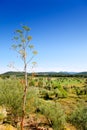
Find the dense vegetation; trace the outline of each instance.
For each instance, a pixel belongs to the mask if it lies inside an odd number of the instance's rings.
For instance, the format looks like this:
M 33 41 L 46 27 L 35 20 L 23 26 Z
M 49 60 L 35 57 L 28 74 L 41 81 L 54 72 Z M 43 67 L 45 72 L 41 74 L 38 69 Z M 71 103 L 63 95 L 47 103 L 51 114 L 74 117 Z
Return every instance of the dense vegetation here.
M 86 77 L 87 79 L 87 72 L 76 72 L 78 73 L 74 72 L 38 72 L 34 74 L 38 77 Z M 5 77 L 10 77 L 12 75 L 16 75 L 17 77 L 22 76 L 24 76 L 24 72 L 17 72 L 9 71 L 11 72 L 7 72 L 0 75 L 0 76 L 4 78 Z M 27 73 L 29 77 L 29 75 L 32 75 L 32 73 Z
M 53 128 L 53 130 L 65 130 L 69 129 L 69 123 L 70 124 L 78 130 L 86 130 L 87 128 L 87 79 L 83 77 L 36 77 L 28 76 L 28 87 L 26 107 L 25 130 L 29 129 L 30 127 L 37 130 L 43 127 L 44 129 Z M 22 112 L 22 108 L 23 86 L 25 81 L 23 80 L 23 76 L 20 76 L 10 75 L 5 77 L 1 76 L 0 81 L 0 107 L 1 105 L 0 112 L 0 121 L 1 123 L 10 124 L 14 126 L 19 129 L 20 125 L 19 126 Z M 5 111 L 3 113 L 2 109 L 3 110 Z M 70 130 L 72 130 L 71 126 Z

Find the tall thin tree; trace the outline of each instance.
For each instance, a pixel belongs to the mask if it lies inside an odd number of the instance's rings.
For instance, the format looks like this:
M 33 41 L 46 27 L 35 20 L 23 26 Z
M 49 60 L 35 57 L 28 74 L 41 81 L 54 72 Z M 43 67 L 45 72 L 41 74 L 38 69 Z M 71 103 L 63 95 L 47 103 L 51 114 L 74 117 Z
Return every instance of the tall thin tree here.
M 15 35 L 13 39 L 15 39 L 13 40 L 17 42 L 16 43 L 12 45 L 12 47 L 20 56 L 23 62 L 24 68 L 23 67 L 24 71 L 25 84 L 24 88 L 23 101 L 22 99 L 23 104 L 22 107 L 22 111 L 21 126 L 21 130 L 25 129 L 23 128 L 24 124 L 24 121 L 26 110 L 25 111 L 26 105 L 26 98 L 28 85 L 27 70 L 28 64 L 30 64 L 30 63 L 34 57 L 37 53 L 38 52 L 34 50 L 33 51 L 34 47 L 31 43 L 30 45 L 30 41 L 32 40 L 32 37 L 29 35 L 30 29 L 28 26 L 22 26 L 22 29 L 20 30 L 16 30 L 14 35 Z M 29 52 L 31 51 L 32 52 L 32 56 L 31 54 L 29 58 Z M 30 49 L 30 51 L 28 50 Z

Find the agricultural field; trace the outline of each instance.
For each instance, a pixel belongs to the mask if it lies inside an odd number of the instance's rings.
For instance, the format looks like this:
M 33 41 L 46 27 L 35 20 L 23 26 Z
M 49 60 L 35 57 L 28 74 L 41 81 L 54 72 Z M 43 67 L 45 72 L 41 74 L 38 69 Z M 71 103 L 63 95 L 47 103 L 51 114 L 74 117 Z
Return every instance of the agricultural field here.
M 36 77 L 28 76 L 28 86 L 26 104 L 26 114 L 24 128 L 26 130 L 77 130 L 87 130 L 87 78 L 81 77 Z M 0 125 L 3 129 L 3 126 L 6 130 L 10 130 L 14 128 L 16 130 L 20 130 L 20 121 L 22 113 L 22 108 L 21 110 L 22 103 L 23 91 L 25 82 L 22 77 L 11 76 L 8 78 L 0 78 Z

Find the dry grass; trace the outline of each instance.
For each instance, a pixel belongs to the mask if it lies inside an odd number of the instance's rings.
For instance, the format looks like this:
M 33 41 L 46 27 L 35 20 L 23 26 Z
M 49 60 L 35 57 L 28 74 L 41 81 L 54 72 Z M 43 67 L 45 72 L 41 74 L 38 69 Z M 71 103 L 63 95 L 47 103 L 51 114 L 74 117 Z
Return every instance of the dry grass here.
M 77 130 L 74 126 L 68 123 L 67 123 L 65 127 L 65 130 Z
M 0 125 L 0 130 L 17 130 L 17 129 L 10 125 Z

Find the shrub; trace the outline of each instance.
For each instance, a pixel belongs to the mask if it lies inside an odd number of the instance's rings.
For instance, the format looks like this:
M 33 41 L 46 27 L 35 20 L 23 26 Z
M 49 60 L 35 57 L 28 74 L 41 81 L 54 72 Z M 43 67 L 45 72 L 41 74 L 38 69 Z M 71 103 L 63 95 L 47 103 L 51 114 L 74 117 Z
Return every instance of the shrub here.
M 9 115 L 9 118 L 6 118 L 10 120 L 9 121 L 15 122 L 15 118 L 16 119 L 19 117 L 17 116 L 21 116 L 22 110 L 21 111 L 22 102 L 23 92 L 23 88 L 21 84 L 20 85 L 19 81 L 11 79 L 7 79 L 3 81 L 2 82 L 0 85 L 0 105 L 2 106 L 4 105 L 7 110 L 7 115 Z
M 29 87 L 27 93 L 27 97 L 26 101 L 27 99 L 26 106 L 26 113 L 27 115 L 31 113 L 34 113 L 36 110 L 38 100 L 39 90 L 38 88 L 34 87 Z
M 17 123 L 21 117 L 22 115 L 22 103 L 23 93 L 24 89 L 23 91 L 23 85 L 18 81 L 20 80 L 14 79 L 15 80 L 11 79 L 8 79 L 0 81 L 1 85 L 0 83 L 0 105 L 2 106 L 4 105 L 7 111 L 7 118 L 6 122 L 10 122 L 9 123 L 16 126 L 17 124 Z M 28 112 L 29 114 L 30 112 L 35 110 L 35 103 L 37 99 L 37 96 L 39 92 L 38 88 L 32 87 L 33 88 L 28 88 L 27 92 L 26 103 L 26 116 Z
M 70 117 L 70 122 L 74 125 L 80 130 L 87 130 L 87 106 L 81 106 L 81 105 L 77 107 L 73 112 Z
M 65 115 L 63 110 L 60 104 L 58 103 L 55 104 L 54 102 L 46 101 L 41 101 L 39 104 L 39 109 L 41 113 L 42 114 L 46 116 L 44 117 L 46 117 L 48 121 L 50 126 L 53 127 L 54 130 L 62 130 L 64 127 L 66 121 L 65 120 Z

